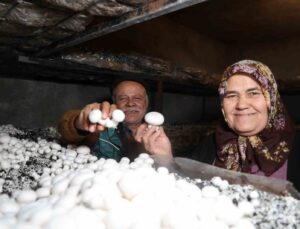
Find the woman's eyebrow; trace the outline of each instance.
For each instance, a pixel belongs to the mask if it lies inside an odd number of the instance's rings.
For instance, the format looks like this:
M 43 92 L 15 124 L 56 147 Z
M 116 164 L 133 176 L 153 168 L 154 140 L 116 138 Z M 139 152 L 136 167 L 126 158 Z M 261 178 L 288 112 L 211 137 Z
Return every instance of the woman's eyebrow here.
M 254 88 L 250 88 L 246 90 L 247 92 L 256 91 L 261 91 L 261 88 L 257 87 L 252 87 Z
M 245 91 L 248 92 L 257 91 L 261 91 L 261 88 L 259 87 L 252 87 L 254 88 L 249 88 Z M 235 90 L 229 90 L 224 93 L 225 96 L 229 94 L 237 94 L 241 93 Z

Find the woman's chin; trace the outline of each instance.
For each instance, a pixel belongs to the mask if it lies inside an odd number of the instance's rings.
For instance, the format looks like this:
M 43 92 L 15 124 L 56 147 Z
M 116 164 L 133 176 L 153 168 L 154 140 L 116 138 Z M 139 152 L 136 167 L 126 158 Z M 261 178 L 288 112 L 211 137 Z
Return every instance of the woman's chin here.
M 257 134 L 258 133 L 260 132 L 254 128 L 248 127 L 242 127 L 234 129 L 234 133 L 235 131 L 238 135 L 247 136 L 252 136 Z

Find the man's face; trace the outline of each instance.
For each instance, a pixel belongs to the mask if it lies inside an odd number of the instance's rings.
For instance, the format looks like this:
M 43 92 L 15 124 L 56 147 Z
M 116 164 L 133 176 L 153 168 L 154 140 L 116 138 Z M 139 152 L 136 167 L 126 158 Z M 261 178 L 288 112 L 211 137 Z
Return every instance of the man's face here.
M 234 75 L 229 78 L 226 85 L 224 97 L 222 105 L 224 115 L 226 120 L 229 127 L 234 130 L 237 134 L 245 136 L 250 136 L 255 135 L 261 131 L 266 127 L 268 119 L 268 104 L 261 90 L 260 85 L 256 81 L 249 77 L 244 75 Z
M 148 96 L 147 96 L 145 88 L 140 83 L 132 81 L 124 81 L 120 83 L 119 83 L 115 89 L 114 91 L 115 101 L 118 108 L 122 110 L 125 114 L 125 123 L 128 125 L 140 124 L 142 121 L 144 117 L 148 107 Z

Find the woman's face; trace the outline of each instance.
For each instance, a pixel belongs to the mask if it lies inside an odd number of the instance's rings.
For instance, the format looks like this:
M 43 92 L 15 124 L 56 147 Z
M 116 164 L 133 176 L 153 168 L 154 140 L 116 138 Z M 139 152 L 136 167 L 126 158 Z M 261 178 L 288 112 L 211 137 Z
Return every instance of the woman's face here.
M 260 85 L 256 81 L 249 77 L 245 75 L 241 75 L 237 74 L 232 76 L 227 80 L 227 84 L 225 90 L 224 98 L 222 104 L 222 108 L 226 122 L 231 129 L 239 135 L 246 136 L 251 136 L 255 135 L 260 132 L 266 127 L 268 119 L 268 104 L 262 92 Z

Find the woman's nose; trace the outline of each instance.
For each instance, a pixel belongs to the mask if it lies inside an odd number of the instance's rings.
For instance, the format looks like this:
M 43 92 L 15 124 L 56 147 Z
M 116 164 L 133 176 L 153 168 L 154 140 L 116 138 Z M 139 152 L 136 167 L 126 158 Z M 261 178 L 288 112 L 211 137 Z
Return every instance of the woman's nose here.
M 244 109 L 248 108 L 248 104 L 249 106 L 247 98 L 244 96 L 240 96 L 238 99 L 236 106 L 237 109 Z

